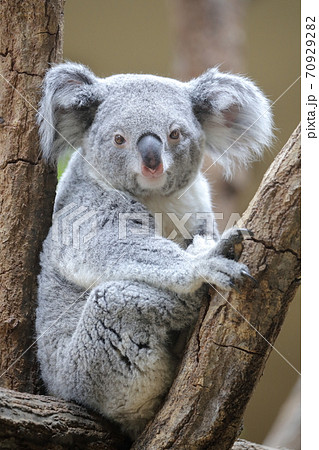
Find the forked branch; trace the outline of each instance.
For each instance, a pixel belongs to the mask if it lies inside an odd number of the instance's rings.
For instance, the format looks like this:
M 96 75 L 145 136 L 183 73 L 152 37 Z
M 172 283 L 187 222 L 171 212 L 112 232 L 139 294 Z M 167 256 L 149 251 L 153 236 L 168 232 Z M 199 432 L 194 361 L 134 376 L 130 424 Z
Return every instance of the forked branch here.
M 246 239 L 241 259 L 250 267 L 252 275 L 258 280 L 258 287 L 248 282 L 242 288 L 242 293 L 217 293 L 212 287 L 210 300 L 202 307 L 199 319 L 189 343 L 177 377 L 161 410 L 132 448 L 136 450 L 167 449 L 200 449 L 237 450 L 252 449 L 261 450 L 265 447 L 239 440 L 234 444 L 240 432 L 243 414 L 254 387 L 258 381 L 283 322 L 289 305 L 299 284 L 300 276 L 300 127 L 298 127 L 267 172 L 255 196 L 243 216 L 241 224 L 254 232 L 254 237 Z M 51 449 L 72 448 L 126 449 L 130 444 L 106 421 L 78 406 L 50 397 L 19 393 L 3 389 L 0 393 L 0 440 L 17 446 L 24 442 L 24 448 L 35 449 L 46 447 Z

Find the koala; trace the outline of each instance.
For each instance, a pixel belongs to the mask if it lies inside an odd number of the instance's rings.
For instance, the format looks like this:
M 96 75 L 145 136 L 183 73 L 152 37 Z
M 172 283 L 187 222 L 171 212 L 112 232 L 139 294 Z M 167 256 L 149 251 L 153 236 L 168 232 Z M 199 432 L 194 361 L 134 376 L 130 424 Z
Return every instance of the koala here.
M 173 381 L 179 359 L 177 350 L 181 338 L 193 325 L 209 284 L 222 292 L 235 288 L 250 277 L 249 268 L 232 258 L 232 245 L 243 240 L 244 230 L 232 229 L 219 236 L 213 214 L 209 185 L 201 171 L 204 154 L 208 154 L 230 174 L 235 167 L 241 166 L 260 156 L 272 138 L 272 119 L 268 100 L 250 80 L 241 76 L 220 72 L 216 67 L 188 82 L 150 75 L 128 74 L 99 78 L 83 65 L 67 62 L 50 68 L 45 77 L 38 118 L 42 152 L 48 163 L 55 164 L 60 154 L 71 146 L 75 150 L 58 185 L 52 226 L 44 243 L 40 259 L 41 271 L 38 280 L 38 300 L 36 326 L 38 341 L 38 356 L 42 377 L 48 393 L 89 407 L 116 422 L 134 439 L 154 416 Z

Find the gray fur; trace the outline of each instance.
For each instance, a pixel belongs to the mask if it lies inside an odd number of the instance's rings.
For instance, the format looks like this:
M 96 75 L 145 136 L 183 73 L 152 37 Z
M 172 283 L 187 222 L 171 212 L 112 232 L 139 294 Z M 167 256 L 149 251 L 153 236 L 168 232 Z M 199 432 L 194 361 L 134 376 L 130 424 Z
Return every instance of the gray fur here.
M 270 145 L 272 136 L 270 132 L 272 125 L 272 115 L 269 103 L 260 90 L 249 80 L 245 78 L 226 73 L 221 73 L 215 67 L 189 83 L 196 116 L 201 123 L 206 134 L 206 145 L 211 157 L 224 167 L 226 175 L 230 176 L 233 169 L 239 166 L 245 166 L 255 159 L 261 156 L 264 147 Z
M 43 379 L 49 393 L 87 405 L 119 423 L 134 438 L 154 415 L 172 381 L 178 361 L 174 355 L 177 335 L 186 330 L 194 323 L 208 282 L 223 290 L 229 290 L 234 282 L 240 283 L 246 266 L 227 258 L 223 250 L 230 247 L 219 243 L 206 180 L 199 174 L 206 147 L 219 157 L 235 139 L 256 120 L 245 137 L 241 137 L 219 161 L 229 170 L 233 159 L 246 162 L 271 140 L 271 119 L 267 101 L 253 83 L 239 76 L 220 74 L 216 68 L 189 83 L 148 75 L 118 75 L 103 79 L 97 78 L 83 65 L 67 63 L 51 68 L 47 74 L 38 118 L 43 154 L 48 161 L 55 162 L 59 154 L 71 145 L 77 148 L 58 186 L 52 227 L 43 245 L 37 314 L 38 354 Z M 141 158 L 136 143 L 145 134 L 155 135 L 161 142 L 164 173 L 158 180 L 145 180 L 141 174 Z M 186 212 L 209 213 L 206 231 L 203 230 L 203 219 L 197 222 L 192 216 L 187 223 L 188 231 L 194 239 L 192 245 L 179 232 L 174 240 L 167 238 L 170 231 L 166 216 L 164 237 L 157 234 L 156 213 L 175 213 L 180 221 Z M 69 217 L 89 213 L 78 226 L 82 237 L 91 236 L 75 243 L 74 224 Z M 121 214 L 137 214 L 142 218 L 128 220 L 126 237 L 119 237 Z M 114 144 L 114 134 L 122 134 L 127 141 L 121 147 Z M 175 141 L 169 137 L 172 129 L 180 129 L 181 137 Z M 232 240 L 232 230 L 223 238 Z M 147 230 L 143 228 L 144 217 L 148 224 Z M 60 227 L 59 222 L 64 214 L 66 218 Z M 186 194 L 176 201 L 186 188 Z

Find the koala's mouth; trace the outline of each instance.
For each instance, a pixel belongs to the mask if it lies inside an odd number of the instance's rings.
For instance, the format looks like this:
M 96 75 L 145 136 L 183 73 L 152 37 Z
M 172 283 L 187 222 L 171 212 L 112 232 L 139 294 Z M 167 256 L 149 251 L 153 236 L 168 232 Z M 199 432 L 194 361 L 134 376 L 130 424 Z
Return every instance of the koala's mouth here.
M 137 176 L 137 182 L 139 186 L 143 189 L 161 189 L 165 184 L 167 180 L 167 174 L 163 168 L 155 169 L 151 169 L 142 166 L 140 172 Z
M 163 163 L 160 163 L 159 165 L 154 168 L 151 168 L 143 164 L 142 163 L 141 172 L 142 176 L 149 179 L 156 179 L 161 177 L 165 174 L 164 173 Z

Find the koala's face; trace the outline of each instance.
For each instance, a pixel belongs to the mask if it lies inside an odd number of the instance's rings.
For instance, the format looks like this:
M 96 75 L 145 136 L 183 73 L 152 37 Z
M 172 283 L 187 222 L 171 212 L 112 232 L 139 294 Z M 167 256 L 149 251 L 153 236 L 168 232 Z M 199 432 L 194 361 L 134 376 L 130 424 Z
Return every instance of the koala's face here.
M 106 80 L 104 98 L 97 109 L 92 126 L 88 130 L 84 145 L 85 157 L 117 189 L 124 189 L 135 195 L 147 195 L 155 191 L 166 195 L 186 186 L 197 174 L 202 160 L 203 152 L 203 131 L 193 112 L 191 99 L 183 83 L 158 77 L 138 75 L 118 75 Z
M 195 178 L 201 164 L 204 149 L 229 173 L 234 165 L 243 165 L 261 154 L 263 146 L 268 145 L 272 136 L 272 119 L 269 103 L 258 88 L 249 80 L 240 76 L 220 73 L 216 68 L 187 83 L 150 75 L 118 75 L 103 79 L 98 78 L 89 70 L 80 64 L 66 63 L 50 69 L 45 78 L 43 95 L 38 116 L 43 154 L 46 159 L 54 162 L 62 150 L 70 146 L 82 149 L 81 153 L 87 162 L 86 170 L 117 189 L 128 191 L 134 195 L 149 195 L 155 192 L 166 195 L 183 188 Z

